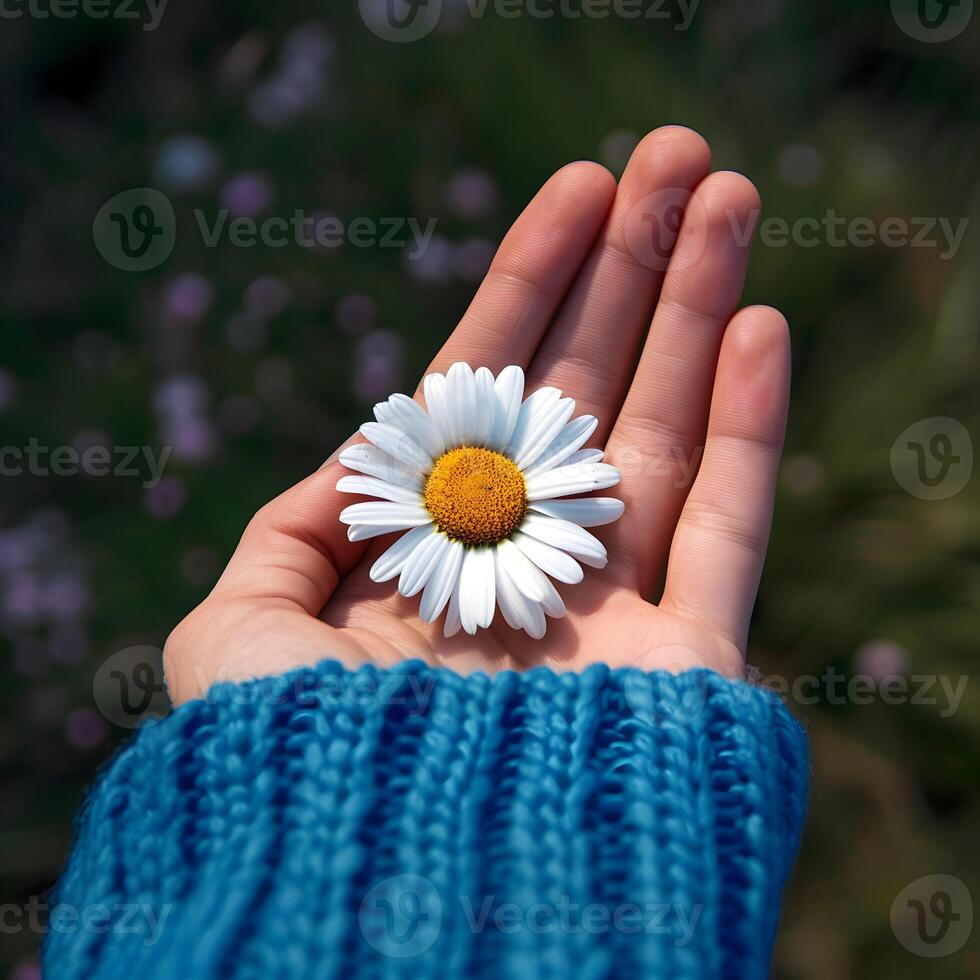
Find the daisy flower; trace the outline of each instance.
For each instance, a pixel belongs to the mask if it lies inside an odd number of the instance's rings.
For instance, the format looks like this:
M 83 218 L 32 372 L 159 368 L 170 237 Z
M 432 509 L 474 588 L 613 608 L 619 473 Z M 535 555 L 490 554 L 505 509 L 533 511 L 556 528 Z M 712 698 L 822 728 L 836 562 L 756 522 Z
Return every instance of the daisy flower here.
M 395 394 L 373 408 L 376 421 L 361 425 L 360 432 L 369 443 L 346 448 L 339 456 L 343 465 L 364 475 L 342 477 L 337 490 L 380 499 L 347 506 L 340 515 L 351 542 L 405 531 L 373 564 L 369 577 L 378 583 L 398 578 L 398 591 L 408 598 L 421 592 L 420 618 L 433 623 L 448 605 L 444 633 L 448 638 L 462 629 L 469 634 L 490 626 L 498 605 L 507 624 L 540 639 L 546 631 L 545 616 L 562 617 L 566 608 L 551 579 L 574 585 L 583 579 L 581 563 L 602 569 L 608 560 L 603 544 L 584 528 L 615 522 L 625 510 L 623 502 L 615 498 L 574 496 L 615 486 L 621 478 L 618 469 L 602 462 L 602 450 L 580 448 L 594 432 L 599 420 L 589 415 L 572 418 L 576 403 L 553 387 L 542 387 L 524 399 L 524 374 L 520 366 L 508 366 L 495 378 L 489 369 L 456 362 L 445 374 L 429 374 L 424 380 L 425 408 L 405 394 Z

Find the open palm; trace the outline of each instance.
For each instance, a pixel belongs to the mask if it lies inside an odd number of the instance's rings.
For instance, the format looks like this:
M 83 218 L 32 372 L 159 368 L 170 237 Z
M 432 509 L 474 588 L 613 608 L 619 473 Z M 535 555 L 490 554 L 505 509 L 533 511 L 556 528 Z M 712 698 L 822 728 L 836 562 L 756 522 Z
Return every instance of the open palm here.
M 457 360 L 497 372 L 510 363 L 525 367 L 528 393 L 545 384 L 560 388 L 600 422 L 591 440 L 622 473 L 622 483 L 611 492 L 625 500 L 625 514 L 617 523 L 595 530 L 610 554 L 606 569 L 588 569 L 582 584 L 560 587 L 568 612 L 538 641 L 508 626 L 498 613 L 490 629 L 445 639 L 440 623 L 422 623 L 417 602 L 369 580 L 368 569 L 391 538 L 351 543 L 337 517 L 353 498 L 334 489 L 345 470 L 334 455 L 320 470 L 258 511 L 212 594 L 175 629 L 165 649 L 168 684 L 177 703 L 200 695 L 215 681 L 269 675 L 334 657 L 353 667 L 368 661 L 386 667 L 412 656 L 461 670 L 548 667 L 580 669 L 593 662 L 677 670 L 702 665 L 733 675 L 742 670 L 748 624 L 764 559 L 788 400 L 789 344 L 785 319 L 768 306 L 737 310 L 760 201 L 753 185 L 738 173 L 708 173 L 711 152 L 701 136 L 682 127 L 667 127 L 651 133 L 638 145 L 620 182 L 595 163 L 571 163 L 548 181 L 511 228 L 473 302 L 429 369 L 441 372 Z

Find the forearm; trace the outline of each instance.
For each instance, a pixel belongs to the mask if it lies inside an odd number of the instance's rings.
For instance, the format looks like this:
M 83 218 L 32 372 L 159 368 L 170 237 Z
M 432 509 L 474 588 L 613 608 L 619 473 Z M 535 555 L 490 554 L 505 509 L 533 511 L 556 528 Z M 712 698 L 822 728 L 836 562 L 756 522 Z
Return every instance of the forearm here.
M 808 765 L 804 735 L 780 703 L 767 693 L 703 670 L 676 676 L 592 667 L 581 674 L 544 671 L 465 676 L 412 663 L 385 672 L 366 667 L 354 673 L 326 662 L 270 682 L 213 688 L 207 700 L 188 704 L 126 745 L 102 776 L 81 817 L 78 843 L 52 904 L 117 909 L 108 928 L 49 933 L 45 964 L 52 977 L 167 976 L 527 975 L 696 977 L 765 977 L 783 885 L 796 850 L 804 810 Z

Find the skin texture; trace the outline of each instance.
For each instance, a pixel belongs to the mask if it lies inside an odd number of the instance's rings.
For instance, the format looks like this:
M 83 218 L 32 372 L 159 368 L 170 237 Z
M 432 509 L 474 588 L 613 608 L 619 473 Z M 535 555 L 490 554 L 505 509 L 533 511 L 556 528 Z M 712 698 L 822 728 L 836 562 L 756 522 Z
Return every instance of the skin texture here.
M 429 368 L 440 372 L 459 359 L 497 372 L 511 362 L 525 367 L 528 392 L 548 383 L 577 400 L 576 414 L 593 413 L 601 422 L 588 446 L 606 447 L 606 461 L 621 467 L 623 482 L 609 492 L 625 500 L 625 514 L 617 523 L 592 530 L 608 546 L 609 564 L 602 572 L 589 568 L 581 585 L 559 587 L 569 612 L 539 642 L 507 627 L 498 611 L 491 629 L 444 639 L 441 618 L 430 626 L 418 620 L 418 601 L 397 596 L 394 582 L 376 586 L 367 571 L 393 537 L 351 544 L 337 515 L 360 497 L 336 492 L 337 479 L 349 472 L 332 457 L 318 471 L 266 505 L 254 516 L 213 592 L 176 627 L 165 647 L 166 680 L 176 704 L 202 696 L 214 682 L 265 676 L 335 657 L 353 668 L 368 661 L 385 667 L 412 657 L 466 672 L 537 666 L 579 670 L 596 661 L 651 670 L 706 666 L 733 677 L 743 674 L 748 624 L 763 566 L 787 410 L 790 372 L 789 337 L 784 316 L 769 307 L 738 308 L 760 198 L 745 176 L 710 170 L 710 150 L 701 135 L 678 126 L 651 132 L 637 147 L 619 183 L 597 163 L 581 162 L 564 167 L 545 184 L 511 228 L 472 304 Z

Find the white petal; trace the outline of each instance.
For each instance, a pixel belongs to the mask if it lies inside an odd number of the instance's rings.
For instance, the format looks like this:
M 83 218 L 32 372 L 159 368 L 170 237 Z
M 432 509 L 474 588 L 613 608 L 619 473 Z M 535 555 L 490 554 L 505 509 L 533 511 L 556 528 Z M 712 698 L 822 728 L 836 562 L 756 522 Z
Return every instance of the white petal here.
M 460 541 L 450 541 L 449 546 L 426 585 L 420 604 L 419 616 L 425 622 L 432 622 L 436 620 L 450 599 L 457 584 L 464 553 L 464 547 Z
M 570 521 L 582 527 L 592 527 L 606 525 L 619 519 L 625 508 L 624 502 L 618 499 L 609 497 L 587 497 L 573 500 L 544 500 L 536 501 L 529 506 L 532 511 L 551 517 Z
M 395 393 L 389 397 L 389 403 L 396 416 L 412 416 L 424 419 L 428 419 L 428 414 L 423 407 L 414 398 L 402 393 Z
M 597 490 L 606 489 L 621 482 L 619 470 L 610 465 L 602 463 L 580 463 L 556 468 L 527 479 L 527 492 L 529 501 L 566 496 Z
M 520 550 L 512 541 L 504 540 L 497 545 L 498 563 L 502 565 L 521 593 L 537 601 L 543 600 L 548 593 L 544 583 L 547 581 L 544 575 Z
M 524 373 L 519 366 L 511 365 L 504 368 L 497 377 L 494 383 L 494 399 L 495 403 L 493 424 L 488 439 L 488 446 L 499 451 L 505 451 L 511 439 L 520 412 L 525 382 Z
M 444 637 L 449 638 L 457 634 L 461 627 L 460 611 L 459 605 L 460 579 L 458 576 L 449 601 L 444 627 Z
M 561 618 L 565 616 L 566 612 L 566 607 L 559 593 L 550 580 L 546 579 L 548 589 L 548 593 L 541 603 L 542 608 L 546 614 L 552 618 Z
M 441 435 L 446 446 L 451 445 L 451 435 L 449 427 L 446 400 L 446 380 L 444 374 L 434 373 L 425 377 L 423 383 L 424 396 L 429 415 Z
M 393 457 L 425 473 L 431 467 L 432 458 L 417 442 L 392 423 L 369 423 L 361 424 L 359 431 L 369 441 Z
M 474 375 L 469 365 L 464 362 L 457 362 L 452 365 L 447 373 L 446 401 L 449 426 L 452 439 L 451 444 L 455 446 L 472 444 L 472 434 L 476 428 L 476 387 Z
M 539 639 L 544 636 L 546 625 L 541 605 L 522 592 L 509 573 L 506 561 L 502 559 L 498 549 L 495 562 L 496 598 L 505 621 L 514 629 L 525 629 L 532 638 Z
M 494 422 L 495 410 L 494 377 L 487 367 L 479 367 L 474 375 L 476 394 L 476 418 L 474 430 L 472 434 L 473 440 L 476 445 L 485 446 Z
M 388 581 L 399 575 L 406 561 L 411 554 L 426 538 L 435 533 L 435 524 L 428 524 L 413 529 L 402 535 L 375 561 L 370 570 L 369 575 L 372 581 L 379 583 Z
M 365 540 L 405 530 L 403 525 L 392 526 L 384 525 L 365 525 L 355 524 L 348 527 L 347 535 L 350 542 L 355 542 Z
M 568 554 L 539 540 L 518 532 L 511 538 L 516 546 L 541 570 L 559 581 L 568 584 L 576 584 L 582 581 L 584 574 L 578 562 Z
M 522 532 L 547 544 L 564 551 L 580 561 L 597 568 L 604 568 L 607 563 L 607 554 L 604 545 L 593 535 L 580 526 L 567 521 L 536 514 L 529 513 L 520 527 Z
M 423 488 L 423 474 L 415 467 L 409 466 L 395 459 L 377 447 L 369 444 L 360 444 L 344 449 L 339 456 L 339 461 L 346 467 L 391 483 L 419 490 Z
M 425 507 L 420 504 L 410 504 L 381 501 L 371 501 L 353 504 L 347 507 L 340 513 L 339 518 L 342 523 L 409 528 L 430 523 L 432 519 Z
M 387 424 L 399 430 L 418 444 L 432 461 L 442 455 L 445 450 L 444 441 L 438 429 L 427 415 L 402 415 L 393 419 Z
M 340 492 L 370 496 L 394 502 L 423 504 L 423 499 L 419 492 L 381 480 L 365 476 L 345 476 L 338 481 L 336 488 Z
M 373 412 L 375 418 L 377 422 L 382 423 L 387 422 L 396 417 L 398 413 L 396 409 L 391 405 L 389 401 L 384 401 L 374 405 Z
M 570 398 L 563 398 L 531 419 L 520 443 L 516 441 L 517 432 L 512 440 L 515 444 L 512 457 L 516 465 L 523 470 L 535 462 L 545 451 L 570 419 L 575 409 L 575 401 Z
M 484 547 L 466 550 L 460 574 L 459 597 L 459 610 L 462 627 L 468 634 L 474 635 L 479 627 L 487 628 L 492 621 L 495 605 L 495 577 L 493 549 Z
M 502 560 L 507 573 L 515 585 L 528 599 L 540 604 L 544 611 L 555 619 L 565 615 L 565 606 L 559 594 L 547 576 L 511 541 L 503 541 L 498 546 L 498 559 Z
M 514 459 L 526 441 L 529 429 L 537 427 L 538 420 L 558 403 L 561 397 L 561 392 L 555 387 L 543 387 L 536 390 L 523 401 L 512 433 L 505 447 L 506 452 Z
M 525 478 L 546 470 L 554 468 L 565 462 L 592 435 L 598 424 L 598 419 L 593 416 L 585 415 L 572 420 L 563 428 L 533 464 L 525 468 Z
M 414 549 L 406 560 L 399 580 L 398 591 L 402 595 L 410 598 L 422 590 L 435 570 L 450 544 L 449 538 L 445 534 L 437 533 L 426 538 Z
M 605 454 L 603 450 L 591 448 L 577 451 L 573 453 L 564 461 L 564 465 L 572 465 L 582 463 L 602 462 Z

